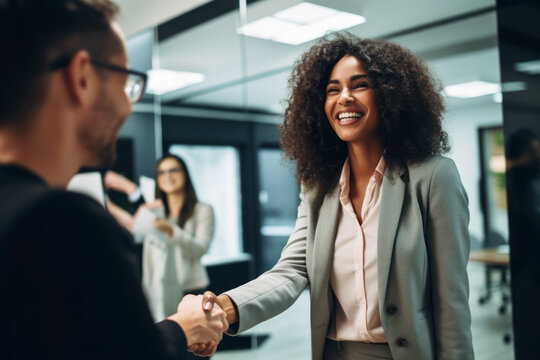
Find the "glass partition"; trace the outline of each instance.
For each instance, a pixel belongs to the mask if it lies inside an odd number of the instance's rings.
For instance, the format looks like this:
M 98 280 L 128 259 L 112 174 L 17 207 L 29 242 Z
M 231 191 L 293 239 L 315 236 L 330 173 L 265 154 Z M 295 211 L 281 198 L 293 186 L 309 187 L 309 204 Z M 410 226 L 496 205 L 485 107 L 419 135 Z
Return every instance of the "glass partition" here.
M 518 104 L 525 88 L 519 79 L 501 83 L 497 34 L 497 16 L 495 0 L 459 1 L 446 2 L 426 0 L 401 1 L 313 0 L 308 2 L 319 7 L 317 11 L 305 10 L 294 16 L 291 9 L 304 2 L 297 0 L 235 0 L 231 1 L 212 1 L 180 17 L 177 24 L 182 29 L 175 32 L 158 31 L 154 67 L 179 72 L 190 72 L 188 84 L 159 94 L 160 103 L 158 113 L 182 117 L 187 127 L 190 120 L 200 128 L 210 119 L 279 124 L 282 120 L 288 93 L 287 84 L 294 62 L 327 30 L 341 29 L 361 37 L 389 39 L 403 45 L 422 57 L 441 83 L 446 105 L 443 125 L 451 140 L 452 151 L 448 154 L 456 163 L 469 198 L 471 246 L 475 251 L 481 249 L 489 237 L 485 230 L 481 187 L 482 171 L 488 171 L 492 180 L 486 184 L 491 209 L 490 221 L 504 239 L 508 234 L 504 197 L 501 186 L 500 161 L 480 157 L 480 148 L 499 156 L 502 149 L 490 134 L 484 139 L 477 134 L 480 128 L 500 128 L 502 124 L 501 97 L 510 98 Z M 245 209 L 258 221 L 260 237 L 246 240 L 258 242 L 266 270 L 277 257 L 295 220 L 299 189 L 292 181 L 292 170 L 285 175 L 280 150 L 254 142 L 242 147 L 239 156 L 237 147 L 202 147 L 197 143 L 185 142 L 190 144 L 164 150 L 179 151 L 186 157 L 194 156 L 189 168 L 194 172 L 203 171 L 196 178 L 207 178 L 205 184 L 195 184 L 202 199 L 211 203 L 219 198 L 228 204 L 218 215 L 218 224 L 232 222 L 237 230 L 225 230 L 224 240 L 216 239 L 209 256 L 231 250 L 242 251 L 241 243 L 232 245 L 225 237 L 246 237 L 241 220 L 247 215 L 239 210 L 230 210 L 229 205 L 246 204 L 246 192 L 258 198 L 259 204 L 251 202 Z M 470 261 L 469 269 L 473 338 L 477 358 L 513 360 L 513 351 L 510 333 L 512 309 L 501 315 L 498 310 L 503 300 L 497 294 L 488 302 L 478 304 L 489 286 L 485 280 L 485 262 Z M 273 335 L 256 351 L 259 357 L 309 359 L 311 354 L 305 352 L 305 342 L 309 342 L 309 330 L 295 333 L 294 341 L 303 343 L 302 353 L 294 347 L 282 346 L 288 336 Z M 252 329 L 254 333 L 287 333 L 289 329 L 308 322 L 308 312 L 295 308 L 296 319 L 290 314 Z M 488 87 L 483 93 L 456 93 L 451 86 L 458 85 L 469 89 L 476 84 Z M 228 179 L 222 181 L 230 186 L 230 191 L 214 184 L 217 162 Z M 298 27 L 316 27 L 318 21 L 330 27 L 324 31 L 317 30 L 310 41 L 307 29 L 298 31 Z M 214 136 L 212 144 L 231 145 L 239 141 Z M 267 24 L 280 21 L 284 34 L 269 34 L 264 31 L 277 29 Z M 494 291 L 504 294 L 506 285 L 494 277 Z M 344 12 L 346 20 L 333 24 L 327 19 Z M 225 352 L 215 355 L 218 360 L 228 360 Z M 301 296 L 300 303 L 309 307 L 309 300 Z M 267 25 L 257 28 L 257 21 L 266 21 Z M 243 179 L 234 184 L 230 182 L 235 176 Z M 255 132 L 248 126 L 246 131 L 253 137 Z M 248 158 L 253 162 L 248 167 L 245 162 Z M 249 181 L 242 183 L 250 175 Z

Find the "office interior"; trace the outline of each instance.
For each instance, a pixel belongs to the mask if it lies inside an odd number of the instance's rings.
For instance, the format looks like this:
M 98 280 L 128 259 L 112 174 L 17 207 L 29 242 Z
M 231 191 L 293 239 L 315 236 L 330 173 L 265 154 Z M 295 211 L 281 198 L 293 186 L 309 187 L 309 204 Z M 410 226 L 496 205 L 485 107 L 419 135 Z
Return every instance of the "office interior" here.
M 121 9 L 120 24 L 126 32 L 130 67 L 142 71 L 151 71 L 149 89 L 120 131 L 116 171 L 136 181 L 141 176 L 153 177 L 156 159 L 167 153 L 179 154 L 187 161 L 200 200 L 212 205 L 216 213 L 216 233 L 211 248 L 203 259 L 211 278 L 210 289 L 217 293 L 241 284 L 270 268 L 277 260 L 294 226 L 300 188 L 294 177 L 294 165 L 283 159 L 277 126 L 282 121 L 287 95 L 287 83 L 294 61 L 315 42 L 302 35 L 286 44 L 259 29 L 250 33 L 248 25 L 299 4 L 301 0 L 206 0 L 170 1 L 118 0 Z M 513 326 L 513 314 L 518 311 L 531 311 L 514 307 L 508 258 L 510 252 L 505 171 L 505 138 L 512 129 L 530 125 L 538 135 L 538 88 L 533 82 L 540 69 L 518 70 L 516 63 L 539 62 L 540 27 L 526 19 L 540 15 L 540 6 L 533 1 L 458 0 L 454 1 L 430 0 L 308 0 L 313 4 L 363 17 L 365 22 L 343 29 L 357 36 L 392 40 L 410 49 L 424 59 L 440 82 L 445 96 L 446 110 L 443 125 L 451 140 L 452 150 L 448 155 L 456 163 L 469 198 L 471 251 L 493 248 L 504 261 L 495 263 L 479 259 L 469 263 L 473 340 L 476 359 L 534 359 L 525 344 L 520 348 L 521 330 Z M 309 301 L 306 294 L 284 314 L 253 329 L 246 335 L 224 344 L 213 358 L 218 360 L 235 359 L 309 359 Z M 183 72 L 188 85 L 160 89 L 175 75 L 166 73 L 159 81 L 158 69 Z

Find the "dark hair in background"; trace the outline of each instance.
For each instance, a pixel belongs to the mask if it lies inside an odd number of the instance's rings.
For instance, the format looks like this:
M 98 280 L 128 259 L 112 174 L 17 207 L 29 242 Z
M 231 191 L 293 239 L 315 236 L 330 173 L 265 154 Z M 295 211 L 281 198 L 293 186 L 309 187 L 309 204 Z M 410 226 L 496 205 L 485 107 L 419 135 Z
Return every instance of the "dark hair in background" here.
M 522 127 L 521 129 L 516 130 L 509 135 L 505 145 L 506 155 L 509 160 L 516 160 L 527 154 L 530 154 L 532 151 L 532 145 L 533 141 L 540 141 L 538 136 L 531 131 Z
M 383 144 L 386 150 L 384 155 L 387 166 L 392 167 L 421 161 L 430 156 L 448 152 L 450 148 L 447 134 L 442 130 L 441 122 L 444 106 L 439 84 L 432 78 L 429 70 L 417 56 L 397 44 L 383 40 L 360 39 L 350 34 L 332 34 L 322 39 L 302 56 L 296 63 L 289 81 L 290 96 L 286 110 L 284 123 L 280 126 L 281 146 L 287 157 L 296 162 L 297 180 L 308 188 L 321 187 L 326 190 L 336 183 L 345 159 L 348 155 L 346 143 L 339 138 L 331 127 L 324 111 L 326 95 L 325 91 L 330 74 L 335 64 L 344 56 L 351 55 L 360 60 L 365 67 L 372 82 L 377 105 L 379 109 Z
M 195 191 L 188 169 L 183 159 L 175 155 L 169 154 L 159 159 L 156 165 L 156 198 L 162 199 L 165 207 L 165 212 L 168 216 L 170 212 L 167 201 L 167 195 L 159 189 L 157 181 L 157 172 L 160 164 L 167 159 L 173 159 L 177 161 L 185 175 L 185 187 L 184 185 L 185 198 L 184 203 L 179 215 L 178 224 L 182 228 L 185 223 L 193 214 L 195 206 L 198 200 Z
M 4 124 L 7 120 L 17 118 L 17 123 L 22 123 L 43 100 L 50 63 L 61 57 L 68 57 L 79 50 L 86 49 L 94 59 L 105 61 L 114 54 L 118 53 L 121 45 L 120 39 L 109 26 L 118 12 L 118 7 L 109 0 L 0 0 L 0 48 L 2 52 L 0 59 L 0 68 L 2 72 L 2 78 L 0 82 L 0 125 Z

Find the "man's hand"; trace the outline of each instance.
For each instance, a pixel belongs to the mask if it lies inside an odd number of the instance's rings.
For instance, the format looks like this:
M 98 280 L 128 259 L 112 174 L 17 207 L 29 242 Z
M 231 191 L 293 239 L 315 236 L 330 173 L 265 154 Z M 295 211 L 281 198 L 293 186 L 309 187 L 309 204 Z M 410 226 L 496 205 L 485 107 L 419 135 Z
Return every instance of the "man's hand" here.
M 229 325 L 238 322 L 238 315 L 235 307 L 232 301 L 228 296 L 223 294 L 218 297 L 214 293 L 210 291 L 206 291 L 203 296 L 202 308 L 205 312 L 213 310 L 214 304 L 216 304 L 226 312 L 227 321 Z M 188 346 L 188 350 L 200 356 L 209 356 L 214 353 L 207 354 L 211 349 L 209 344 L 198 343 Z
M 128 195 L 134 192 L 137 188 L 136 184 L 130 180 L 119 174 L 110 170 L 105 173 L 104 178 L 104 184 L 106 189 L 111 189 L 122 192 Z
M 228 329 L 228 325 L 225 312 L 220 307 L 213 304 L 210 310 L 202 311 L 203 305 L 203 296 L 186 295 L 179 304 L 177 313 L 168 318 L 178 323 L 186 336 L 188 348 L 195 344 L 205 344 L 197 350 L 197 355 L 204 356 L 209 356 L 215 353 L 218 344 L 221 340 L 223 336 L 223 332 Z

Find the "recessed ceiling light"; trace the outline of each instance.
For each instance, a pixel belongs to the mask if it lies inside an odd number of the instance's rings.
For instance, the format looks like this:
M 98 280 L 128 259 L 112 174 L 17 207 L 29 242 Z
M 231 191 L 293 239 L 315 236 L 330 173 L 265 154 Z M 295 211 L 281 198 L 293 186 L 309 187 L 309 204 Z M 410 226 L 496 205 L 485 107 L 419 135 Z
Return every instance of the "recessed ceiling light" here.
M 205 78 L 203 74 L 190 72 L 183 72 L 161 69 L 152 69 L 148 71 L 149 78 L 148 81 L 148 92 L 153 94 L 160 95 L 192 85 L 204 81 Z
M 311 25 L 305 25 L 293 30 L 286 32 L 280 34 L 272 39 L 272 40 L 293 45 L 297 45 L 320 37 L 325 35 L 325 30 L 315 26 Z
M 337 31 L 341 30 L 364 23 L 367 20 L 362 16 L 344 12 L 338 12 L 338 13 L 328 18 L 315 22 L 313 25 L 332 31 Z
M 446 86 L 444 89 L 445 93 L 449 96 L 460 98 L 469 98 L 481 96 L 490 94 L 494 94 L 500 92 L 501 88 L 500 84 L 482 81 L 473 81 L 469 82 L 452 85 Z
M 509 92 L 522 91 L 527 90 L 527 84 L 524 82 L 518 81 L 514 81 L 516 82 L 510 82 L 502 83 L 502 91 L 505 92 Z
M 515 64 L 515 69 L 520 72 L 522 72 L 533 75 L 540 74 L 540 60 L 533 60 L 531 61 L 523 62 Z
M 266 17 L 247 24 L 237 30 L 238 32 L 248 36 L 260 38 L 295 45 L 310 41 L 325 35 L 328 31 L 337 31 L 361 24 L 367 20 L 363 17 L 355 14 L 340 11 L 306 2 L 302 2 L 287 9 L 278 12 L 271 16 Z
M 300 27 L 300 25 L 278 19 L 271 17 L 265 17 L 255 21 L 247 24 L 240 28 L 238 32 L 248 36 L 260 38 L 265 39 L 272 39 L 279 35 L 279 34 L 288 32 L 296 29 Z
M 335 15 L 338 11 L 327 7 L 321 6 L 306 2 L 302 2 L 287 9 L 278 12 L 273 15 L 273 17 L 283 20 L 299 24 L 307 24 L 327 18 Z

